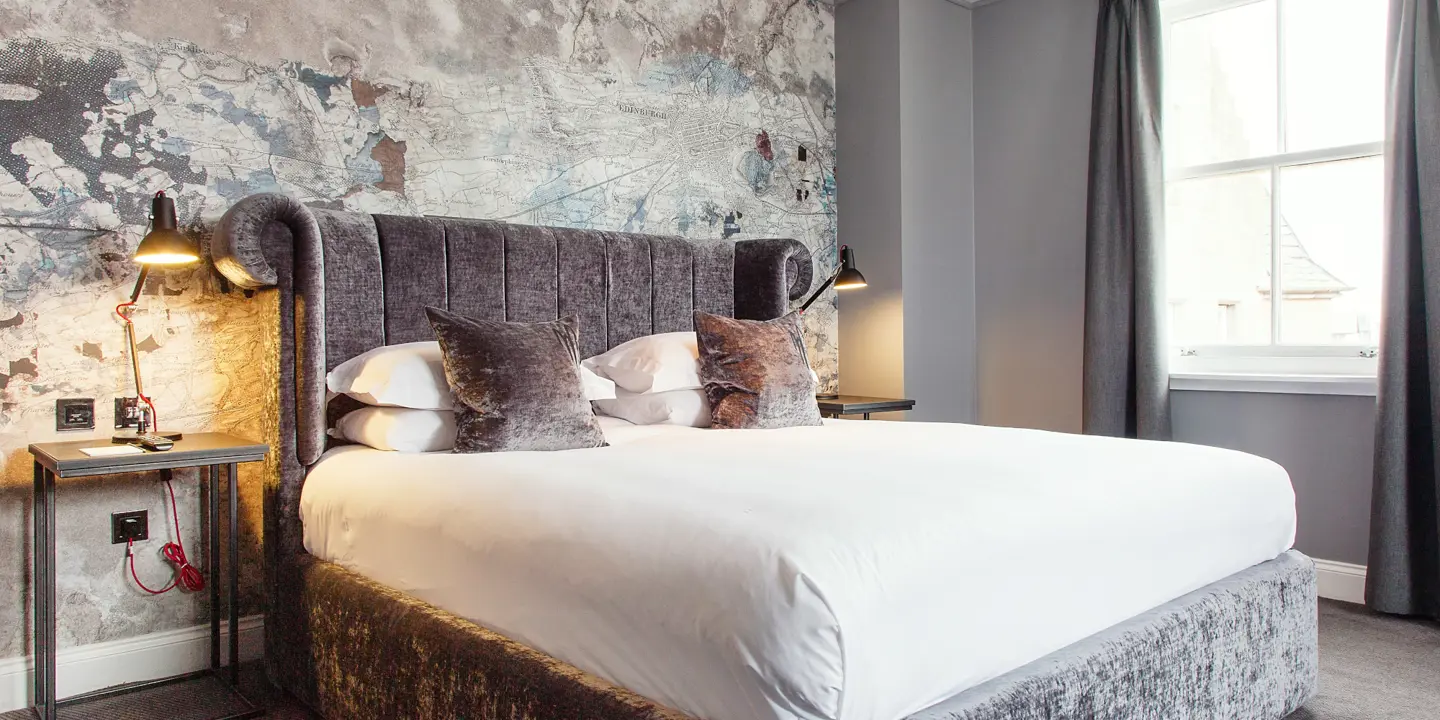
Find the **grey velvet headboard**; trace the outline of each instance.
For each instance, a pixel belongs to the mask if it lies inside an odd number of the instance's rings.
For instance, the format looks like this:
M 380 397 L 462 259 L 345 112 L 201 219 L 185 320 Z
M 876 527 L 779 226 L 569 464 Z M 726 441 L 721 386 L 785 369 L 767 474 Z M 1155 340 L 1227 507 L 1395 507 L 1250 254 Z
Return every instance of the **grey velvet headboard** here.
M 265 537 L 268 565 L 284 559 L 276 553 L 299 552 L 302 546 L 297 504 L 307 468 L 317 460 L 326 446 L 325 374 L 341 362 L 381 345 L 434 339 L 422 309 L 429 304 L 476 317 L 512 321 L 542 321 L 573 314 L 581 318 L 581 352 L 588 357 L 644 334 L 692 329 L 692 310 L 752 319 L 780 317 L 811 288 L 812 270 L 809 251 L 795 240 L 693 241 L 669 237 L 520 225 L 474 219 L 373 215 L 308 208 L 289 196 L 265 193 L 240 200 L 221 220 L 211 241 L 215 267 L 234 284 L 248 289 L 275 288 L 280 292 L 279 484 L 266 490 Z

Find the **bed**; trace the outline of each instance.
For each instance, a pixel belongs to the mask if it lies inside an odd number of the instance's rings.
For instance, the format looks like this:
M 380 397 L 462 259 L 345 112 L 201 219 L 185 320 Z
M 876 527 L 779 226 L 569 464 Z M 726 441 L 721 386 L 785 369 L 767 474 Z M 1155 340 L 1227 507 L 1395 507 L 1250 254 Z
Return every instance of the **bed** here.
M 218 269 L 243 288 L 276 288 L 280 310 L 280 475 L 266 494 L 267 664 L 273 680 L 330 718 L 706 718 L 710 720 L 964 718 L 1283 718 L 1314 693 L 1316 680 L 1315 576 L 1311 561 L 1293 550 L 1295 497 L 1283 469 L 1252 456 L 1210 448 L 959 425 L 843 421 L 776 431 L 720 431 L 605 423 L 610 447 L 549 453 L 399 455 L 353 446 L 327 448 L 325 431 L 344 404 L 326 403 L 323 375 L 340 362 L 379 345 L 430 339 L 422 308 L 431 304 L 486 318 L 532 321 L 579 313 L 585 356 L 641 335 L 689 329 L 692 309 L 761 320 L 780 316 L 811 286 L 810 258 L 790 240 L 711 242 L 454 219 L 371 216 L 304 207 L 286 196 L 264 195 L 244 199 L 222 219 L 212 247 Z

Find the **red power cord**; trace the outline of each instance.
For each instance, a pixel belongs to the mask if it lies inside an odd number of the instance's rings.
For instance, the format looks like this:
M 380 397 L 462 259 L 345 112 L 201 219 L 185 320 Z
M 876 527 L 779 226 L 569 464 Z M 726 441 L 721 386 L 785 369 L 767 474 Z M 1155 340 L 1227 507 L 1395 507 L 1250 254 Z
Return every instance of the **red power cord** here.
M 133 307 L 138 303 L 135 301 L 127 301 L 116 306 L 115 312 L 129 328 L 128 332 L 133 333 L 133 323 L 129 315 L 121 310 Z M 153 403 L 149 397 L 140 393 L 137 386 L 137 397 L 150 408 L 152 421 L 151 426 L 152 430 L 159 428 L 158 414 Z
M 205 586 L 203 574 L 187 561 L 181 538 L 175 494 L 171 482 L 167 477 L 164 481 L 168 491 L 175 529 L 175 542 L 165 544 L 162 548 L 162 555 L 176 567 L 176 577 L 162 589 L 154 590 L 146 586 L 137 576 L 133 548 L 133 540 L 127 542 L 127 553 L 132 577 L 139 588 L 152 595 L 161 595 L 177 587 L 181 587 L 189 592 L 201 592 Z

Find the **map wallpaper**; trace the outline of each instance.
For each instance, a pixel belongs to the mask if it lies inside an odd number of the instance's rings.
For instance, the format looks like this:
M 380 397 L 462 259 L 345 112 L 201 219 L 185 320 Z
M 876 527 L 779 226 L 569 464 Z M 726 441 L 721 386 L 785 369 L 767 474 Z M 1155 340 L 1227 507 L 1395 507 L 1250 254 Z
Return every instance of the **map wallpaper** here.
M 316 206 L 401 214 L 433 214 L 708 238 L 794 237 L 813 249 L 819 275 L 833 268 L 835 249 L 833 2 L 827 0 L 360 0 L 340 4 L 286 0 L 131 0 L 0 0 L 0 469 L 0 659 L 29 653 L 30 443 L 88 437 L 55 432 L 56 399 L 95 397 L 98 435 L 109 435 L 113 397 L 133 394 L 122 326 L 114 314 L 138 276 L 130 255 L 144 233 L 149 199 L 159 189 L 175 197 L 182 225 L 202 246 L 214 221 L 236 200 L 256 192 L 284 192 Z M 152 274 L 134 316 L 146 384 L 166 429 L 231 431 L 253 438 L 270 438 L 276 421 L 274 294 L 245 297 L 204 265 Z M 109 544 L 109 513 L 148 508 L 152 540 L 137 546 L 137 571 L 152 587 L 171 577 L 158 548 L 173 537 L 163 487 L 153 475 L 59 483 L 60 643 L 66 647 L 195 625 L 208 615 L 205 599 L 176 592 L 152 600 L 130 582 L 123 547 Z M 260 612 L 259 487 L 267 468 L 257 464 L 241 472 L 244 613 Z M 808 342 L 824 386 L 837 382 L 837 332 L 833 299 L 806 314 Z M 201 559 L 196 473 L 179 473 L 175 482 L 186 550 Z

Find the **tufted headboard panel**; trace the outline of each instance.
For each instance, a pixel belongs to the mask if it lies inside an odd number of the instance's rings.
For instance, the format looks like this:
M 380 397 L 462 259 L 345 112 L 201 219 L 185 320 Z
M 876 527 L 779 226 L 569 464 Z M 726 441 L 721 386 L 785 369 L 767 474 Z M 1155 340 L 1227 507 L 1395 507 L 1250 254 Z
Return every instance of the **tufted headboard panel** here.
M 693 241 L 670 237 L 520 225 L 472 219 L 375 215 L 308 208 L 285 194 L 261 194 L 242 199 L 222 217 L 211 242 L 216 269 L 244 289 L 276 288 L 280 295 L 280 478 L 266 499 L 267 562 L 283 559 L 272 554 L 302 550 L 297 504 L 306 471 L 325 449 L 327 423 L 324 376 L 338 364 L 377 346 L 434 339 L 422 308 L 433 305 L 478 318 L 514 321 L 544 321 L 571 314 L 581 317 L 581 354 L 589 357 L 641 335 L 692 329 L 693 310 L 753 319 L 778 318 L 811 288 L 812 270 L 809 252 L 795 240 Z

